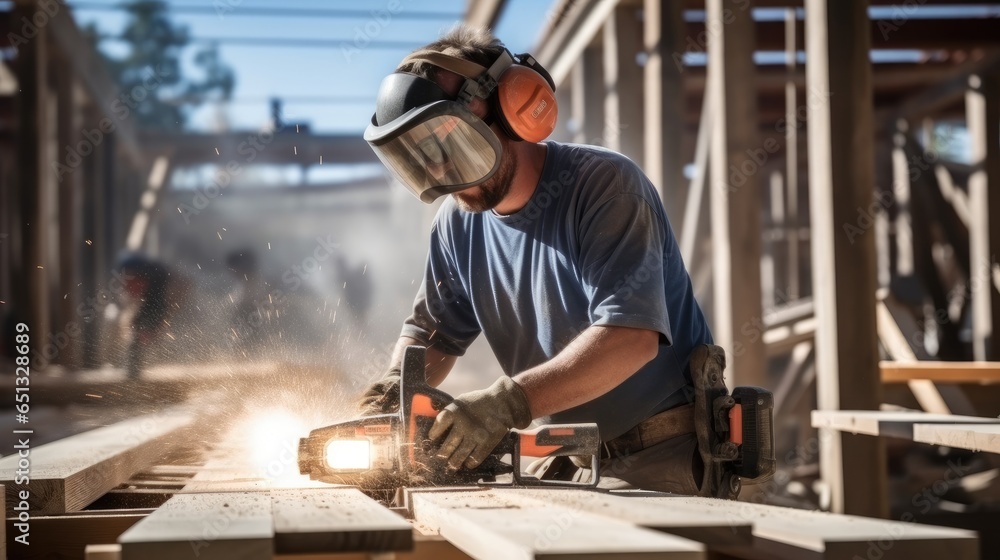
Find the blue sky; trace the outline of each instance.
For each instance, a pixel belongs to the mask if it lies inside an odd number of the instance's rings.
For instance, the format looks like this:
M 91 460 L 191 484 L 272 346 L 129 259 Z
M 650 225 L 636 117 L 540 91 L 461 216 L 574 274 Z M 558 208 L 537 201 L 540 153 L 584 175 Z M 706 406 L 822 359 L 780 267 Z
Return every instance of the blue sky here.
M 235 70 L 237 80 L 232 102 L 224 106 L 203 106 L 190 118 L 189 128 L 209 131 L 224 121 L 235 130 L 260 128 L 270 116 L 269 98 L 285 97 L 284 114 L 287 120 L 310 122 L 315 132 L 359 132 L 364 129 L 373 109 L 374 97 L 381 79 L 412 49 L 430 41 L 463 17 L 467 0 L 361 0 L 355 1 L 283 0 L 168 0 L 174 22 L 188 27 L 193 38 L 315 39 L 330 43 L 322 46 L 259 45 L 220 41 L 221 58 Z M 534 46 L 552 0 L 509 0 L 495 32 L 515 52 L 528 51 Z M 103 34 L 116 35 L 127 18 L 115 8 L 119 0 L 68 0 L 78 24 L 95 23 Z M 358 17 L 300 17 L 241 15 L 243 8 L 332 10 L 362 11 Z M 233 9 L 220 15 L 206 8 L 229 4 Z M 198 7 L 208 13 L 184 13 L 184 7 Z M 111 40 L 101 46 L 114 55 L 116 46 Z M 366 40 L 393 43 L 387 46 L 364 45 Z M 431 12 L 441 17 L 411 18 L 416 14 Z M 190 46 L 185 54 L 188 58 L 196 49 Z M 391 6 L 397 14 L 388 13 Z

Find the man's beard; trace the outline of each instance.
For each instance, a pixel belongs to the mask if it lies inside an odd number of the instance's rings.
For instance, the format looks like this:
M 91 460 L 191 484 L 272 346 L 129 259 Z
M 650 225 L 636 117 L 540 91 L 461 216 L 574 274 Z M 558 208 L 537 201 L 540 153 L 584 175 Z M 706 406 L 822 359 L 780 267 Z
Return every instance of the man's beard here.
M 516 154 L 510 148 L 511 142 L 503 140 L 503 150 L 499 169 L 491 178 L 477 186 L 479 190 L 478 196 L 471 194 L 475 187 L 452 193 L 460 209 L 467 212 L 478 213 L 494 209 L 507 195 L 511 188 L 517 165 Z

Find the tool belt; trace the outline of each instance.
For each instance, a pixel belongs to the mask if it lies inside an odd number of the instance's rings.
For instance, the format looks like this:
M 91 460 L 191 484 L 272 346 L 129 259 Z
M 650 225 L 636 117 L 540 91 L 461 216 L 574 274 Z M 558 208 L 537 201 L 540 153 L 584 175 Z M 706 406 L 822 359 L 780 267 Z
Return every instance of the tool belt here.
M 695 407 L 693 403 L 672 408 L 654 415 L 641 422 L 623 434 L 611 440 L 604 442 L 602 451 L 604 458 L 626 456 L 682 435 L 695 433 Z

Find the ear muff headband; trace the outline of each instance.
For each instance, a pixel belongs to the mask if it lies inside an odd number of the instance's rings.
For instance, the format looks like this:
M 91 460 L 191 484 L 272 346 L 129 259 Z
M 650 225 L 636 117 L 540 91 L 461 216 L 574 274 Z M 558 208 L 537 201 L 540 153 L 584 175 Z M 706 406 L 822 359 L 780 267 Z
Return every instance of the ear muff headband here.
M 513 139 L 534 142 L 544 140 L 554 129 L 558 115 L 554 84 L 548 72 L 530 55 L 524 54 L 514 57 L 506 49 L 488 69 L 470 61 L 435 51 L 418 51 L 408 56 L 403 62 L 415 62 L 422 61 L 455 73 L 466 79 L 457 97 L 467 105 L 476 97 L 486 100 L 496 91 L 495 111 L 501 126 Z

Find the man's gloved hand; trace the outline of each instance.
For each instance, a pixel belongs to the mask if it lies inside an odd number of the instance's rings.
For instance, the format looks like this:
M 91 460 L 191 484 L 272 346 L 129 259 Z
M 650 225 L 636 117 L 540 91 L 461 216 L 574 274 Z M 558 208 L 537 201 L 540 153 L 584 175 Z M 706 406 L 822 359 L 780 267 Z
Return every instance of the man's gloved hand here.
M 400 390 L 401 369 L 397 366 L 390 369 L 381 380 L 371 385 L 363 395 L 358 406 L 362 416 L 367 416 L 393 413 L 398 411 L 400 400 Z
M 431 440 L 438 440 L 447 433 L 438 452 L 439 457 L 448 461 L 449 467 L 456 470 L 461 467 L 474 468 L 484 460 L 511 428 L 526 428 L 532 420 L 526 396 L 520 386 L 509 377 L 503 376 L 488 388 L 470 392 L 459 396 L 439 413 L 428 435 Z

